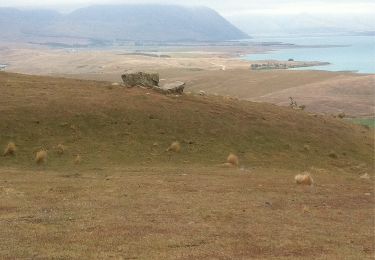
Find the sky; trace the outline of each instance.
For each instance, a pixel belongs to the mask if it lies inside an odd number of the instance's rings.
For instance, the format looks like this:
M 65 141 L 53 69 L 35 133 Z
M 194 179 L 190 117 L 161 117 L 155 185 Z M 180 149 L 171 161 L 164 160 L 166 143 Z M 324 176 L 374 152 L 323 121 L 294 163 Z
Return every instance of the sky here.
M 69 13 L 78 8 L 98 4 L 145 4 L 149 3 L 158 4 L 170 4 L 198 6 L 207 6 L 217 11 L 237 27 L 250 35 L 259 35 L 264 34 L 275 35 L 304 34 L 338 32 L 354 32 L 375 31 L 375 0 L 0 0 L 0 7 L 37 8 L 54 9 L 64 13 Z
M 285 0 L 208 0 L 191 0 L 187 1 L 169 0 L 0 0 L 0 6 L 15 7 L 33 7 L 56 8 L 67 11 L 80 7 L 95 4 L 118 4 L 141 3 L 177 4 L 186 6 L 188 1 L 190 5 L 202 5 L 210 7 L 216 10 L 226 17 L 245 15 L 249 14 L 282 15 L 292 15 L 305 13 L 310 14 L 362 14 L 375 13 L 375 0 Z

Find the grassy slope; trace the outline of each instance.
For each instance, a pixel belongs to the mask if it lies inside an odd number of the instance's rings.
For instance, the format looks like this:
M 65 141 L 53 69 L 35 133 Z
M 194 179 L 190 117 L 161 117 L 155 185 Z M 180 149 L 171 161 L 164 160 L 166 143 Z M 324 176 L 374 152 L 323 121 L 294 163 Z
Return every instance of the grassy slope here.
M 371 130 L 335 119 L 318 117 L 269 105 L 235 101 L 221 98 L 184 96 L 179 98 L 162 96 L 139 89 L 108 88 L 108 83 L 49 78 L 0 73 L 0 146 L 13 138 L 20 148 L 15 158 L 0 156 L 0 257 L 6 259 L 40 258 L 77 259 L 341 259 L 371 259 L 374 253 L 373 214 L 372 134 Z M 316 167 L 312 171 L 316 185 L 312 187 L 301 187 L 294 184 L 293 175 L 311 166 Z M 215 165 L 223 162 L 229 151 L 239 152 L 244 169 L 226 169 Z M 41 147 L 50 149 L 47 166 L 37 167 L 33 162 L 33 153 Z M 181 154 L 170 156 L 164 150 L 174 139 L 185 140 Z M 59 142 L 68 146 L 67 153 L 60 157 L 52 150 Z M 83 164 L 75 167 L 72 160 L 77 153 L 83 154 Z M 327 152 L 336 149 L 339 159 L 329 159 Z M 371 180 L 361 179 L 357 176 L 367 171 L 371 176 Z M 310 144 L 310 152 L 304 151 L 304 144 Z
M 311 115 L 271 105 L 232 100 L 219 97 L 197 97 L 193 96 L 171 97 L 164 96 L 141 89 L 125 89 L 119 86 L 110 88 L 108 83 L 1 73 L 0 78 L 0 130 L 1 134 L 0 145 L 4 146 L 11 139 L 20 147 L 16 158 L 1 158 L 0 163 L 4 165 L 33 165 L 33 153 L 42 147 L 49 150 L 49 167 L 58 168 L 72 164 L 72 155 L 81 154 L 88 165 L 129 165 L 171 163 L 187 163 L 213 165 L 223 162 L 229 152 L 237 152 L 244 166 L 271 165 L 290 168 L 303 169 L 313 166 L 318 167 L 328 167 L 332 166 L 351 167 L 363 164 L 372 167 L 373 131 L 352 125 L 336 119 Z M 174 139 L 182 143 L 182 154 L 171 157 L 165 150 Z M 67 155 L 59 159 L 54 150 L 60 142 L 68 147 Z M 334 151 L 340 158 L 334 159 L 327 156 L 330 151 Z M 304 149 L 305 144 L 310 147 L 309 152 Z

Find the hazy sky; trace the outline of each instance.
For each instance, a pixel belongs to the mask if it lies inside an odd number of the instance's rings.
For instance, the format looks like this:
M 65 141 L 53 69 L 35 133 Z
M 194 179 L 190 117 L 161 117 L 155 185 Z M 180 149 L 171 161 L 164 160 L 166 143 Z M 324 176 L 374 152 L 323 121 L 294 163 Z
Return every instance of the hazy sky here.
M 138 3 L 151 3 L 187 5 L 187 1 L 190 5 L 204 5 L 215 9 L 224 15 L 229 16 L 252 14 L 298 14 L 302 13 L 319 14 L 325 14 L 329 13 L 336 14 L 348 14 L 375 13 L 375 0 L 285 0 L 192 0 L 186 1 L 168 0 L 0 0 L 0 6 L 29 7 L 38 7 L 55 8 L 60 6 L 62 10 L 67 10 L 83 6 L 94 4 L 115 4 Z

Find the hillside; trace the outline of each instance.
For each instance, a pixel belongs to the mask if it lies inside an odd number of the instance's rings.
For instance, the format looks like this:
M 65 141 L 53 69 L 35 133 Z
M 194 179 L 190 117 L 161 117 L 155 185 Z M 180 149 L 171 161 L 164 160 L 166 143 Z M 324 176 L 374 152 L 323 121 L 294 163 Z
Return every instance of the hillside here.
M 110 87 L 110 83 L 22 75 L 18 74 L 0 73 L 1 98 L 0 130 L 2 134 L 1 147 L 10 140 L 14 140 L 20 148 L 17 158 L 7 160 L 2 159 L 2 163 L 13 165 L 33 165 L 32 155 L 36 149 L 43 148 L 53 151 L 60 142 L 69 147 L 69 155 L 82 154 L 90 164 L 107 165 L 137 164 L 182 163 L 209 165 L 216 165 L 222 163 L 230 151 L 239 155 L 244 166 L 273 166 L 301 169 L 312 167 L 350 167 L 365 163 L 368 167 L 372 167 L 372 153 L 373 145 L 372 130 L 354 126 L 333 118 L 313 115 L 271 105 L 240 101 L 219 97 L 198 97 L 189 95 L 180 97 L 169 97 L 139 89 L 125 89 L 121 87 Z M 170 155 L 164 151 L 175 140 L 182 142 L 182 152 L 171 160 Z M 68 157 L 60 161 L 52 152 L 50 166 L 56 166 L 67 163 Z M 339 158 L 333 159 L 328 156 L 333 151 Z
M 373 227 L 374 183 L 373 164 L 374 132 L 368 128 L 351 125 L 335 118 L 318 116 L 273 105 L 248 102 L 216 96 L 183 95 L 179 97 L 162 95 L 140 88 L 129 89 L 103 82 L 15 74 L 0 72 L 0 148 L 4 147 L 12 139 L 18 147 L 14 156 L 0 156 L 0 259 L 9 259 L 197 259 L 371 259 L 375 252 Z M 294 176 L 308 170 L 314 178 L 314 186 L 295 185 Z M 241 167 L 222 167 L 229 152 L 238 154 Z M 48 154 L 46 164 L 36 165 L 35 153 L 43 147 Z M 166 149 L 175 139 L 181 142 L 181 153 L 166 153 Z M 66 145 L 63 153 L 57 154 L 57 144 Z M 77 154 L 81 156 L 80 164 L 73 162 Z
M 154 41 L 158 42 L 199 41 L 223 41 L 247 38 L 249 37 L 234 26 L 213 10 L 205 7 L 186 7 L 170 5 L 135 5 L 101 5 L 82 8 L 65 15 L 52 11 L 43 11 L 39 10 L 29 11 L 23 11 L 7 8 L 0 8 L 0 34 L 9 39 L 21 39 L 32 41 L 40 37 L 52 37 L 51 41 L 69 37 L 74 44 L 74 39 L 87 39 L 106 42 L 119 41 Z M 12 21 L 10 28 L 8 22 Z

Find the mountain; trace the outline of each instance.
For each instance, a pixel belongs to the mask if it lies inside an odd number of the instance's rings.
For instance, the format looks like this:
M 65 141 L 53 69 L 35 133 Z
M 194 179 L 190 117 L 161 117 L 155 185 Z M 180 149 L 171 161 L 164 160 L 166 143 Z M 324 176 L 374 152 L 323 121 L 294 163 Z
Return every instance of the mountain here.
M 226 20 L 215 11 L 205 7 L 185 7 L 174 5 L 138 5 L 99 5 L 82 8 L 65 15 L 52 11 L 41 10 L 25 11 L 8 8 L 0 8 L 0 34 L 9 39 L 37 37 L 55 37 L 84 38 L 109 41 L 155 41 L 160 42 L 183 41 L 224 41 L 248 38 L 248 36 Z
M 227 17 L 229 21 L 245 32 L 254 35 L 279 35 L 296 35 L 345 34 L 359 32 L 375 31 L 375 19 L 373 15 L 365 14 L 346 14 L 348 15 L 332 14 L 328 15 L 310 14 L 280 15 L 259 14 L 238 15 Z

